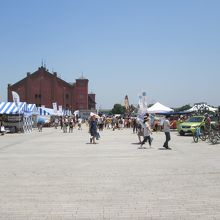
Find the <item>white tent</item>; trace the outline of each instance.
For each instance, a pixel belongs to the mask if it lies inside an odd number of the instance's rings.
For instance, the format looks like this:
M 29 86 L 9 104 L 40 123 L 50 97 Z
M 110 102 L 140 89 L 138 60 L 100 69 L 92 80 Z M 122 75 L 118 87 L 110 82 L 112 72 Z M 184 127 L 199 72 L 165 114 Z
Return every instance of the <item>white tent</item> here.
M 165 106 L 158 102 L 157 101 L 154 105 L 147 109 L 147 112 L 150 113 L 166 113 L 173 112 L 174 110 L 166 106 Z
M 186 112 L 198 112 L 200 110 L 214 112 L 218 111 L 217 110 L 217 108 L 212 108 L 214 107 L 209 106 L 206 104 L 197 104 L 195 105 L 191 108 L 185 111 Z

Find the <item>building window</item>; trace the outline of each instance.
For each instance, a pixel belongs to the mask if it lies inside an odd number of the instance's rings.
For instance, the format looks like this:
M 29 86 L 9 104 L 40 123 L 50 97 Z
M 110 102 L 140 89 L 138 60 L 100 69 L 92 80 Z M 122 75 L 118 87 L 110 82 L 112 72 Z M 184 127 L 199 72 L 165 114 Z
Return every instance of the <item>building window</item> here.
M 84 87 L 84 82 L 80 81 L 82 82 L 79 82 L 79 85 L 82 87 Z
M 81 93 L 79 96 L 79 99 L 83 99 L 84 97 L 83 93 L 82 95 Z
M 36 94 L 34 95 L 35 99 L 35 102 L 37 107 L 41 107 L 41 94 Z

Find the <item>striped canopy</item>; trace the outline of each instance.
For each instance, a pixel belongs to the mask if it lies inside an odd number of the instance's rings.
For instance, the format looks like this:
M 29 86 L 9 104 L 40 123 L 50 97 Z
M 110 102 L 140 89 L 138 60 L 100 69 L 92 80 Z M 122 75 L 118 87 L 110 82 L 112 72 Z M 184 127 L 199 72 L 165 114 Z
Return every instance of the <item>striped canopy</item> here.
M 55 115 L 54 110 L 49 108 L 42 107 L 38 107 L 39 114 L 42 115 Z
M 39 114 L 39 112 L 36 106 L 36 104 L 26 104 L 25 111 L 31 112 L 33 114 Z
M 0 102 L 0 114 L 19 114 L 24 112 L 26 107 L 26 102 L 20 102 L 18 106 L 15 106 L 17 105 L 13 102 Z

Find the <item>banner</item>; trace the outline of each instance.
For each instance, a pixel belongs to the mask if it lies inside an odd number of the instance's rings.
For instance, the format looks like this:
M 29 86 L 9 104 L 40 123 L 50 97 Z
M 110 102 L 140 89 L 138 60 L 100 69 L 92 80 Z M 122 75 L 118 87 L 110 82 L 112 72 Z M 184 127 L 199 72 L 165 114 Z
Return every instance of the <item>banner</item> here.
M 59 115 L 62 115 L 62 105 L 59 105 L 58 108 L 59 108 L 58 113 L 59 111 Z
M 143 92 L 142 95 L 143 108 L 146 109 L 147 109 L 147 101 L 146 92 Z
M 141 114 L 147 111 L 147 101 L 146 92 L 143 92 L 142 95 L 139 96 L 139 102 L 138 100 L 139 108 L 139 114 Z
M 54 103 L 52 103 L 55 116 L 57 113 L 57 103 L 55 101 Z
M 20 102 L 20 98 L 18 94 L 16 92 L 12 91 L 12 94 L 13 100 L 16 106 L 18 106 Z

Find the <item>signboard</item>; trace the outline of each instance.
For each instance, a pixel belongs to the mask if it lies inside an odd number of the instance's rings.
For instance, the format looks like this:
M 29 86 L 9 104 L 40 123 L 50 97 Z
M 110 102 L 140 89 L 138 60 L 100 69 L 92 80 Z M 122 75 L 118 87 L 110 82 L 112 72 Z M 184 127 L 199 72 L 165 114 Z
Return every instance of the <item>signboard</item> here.
M 23 116 L 21 115 L 5 115 L 5 121 L 8 122 L 21 122 L 23 120 Z

